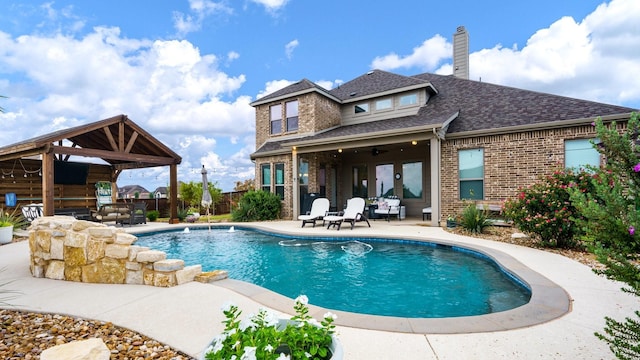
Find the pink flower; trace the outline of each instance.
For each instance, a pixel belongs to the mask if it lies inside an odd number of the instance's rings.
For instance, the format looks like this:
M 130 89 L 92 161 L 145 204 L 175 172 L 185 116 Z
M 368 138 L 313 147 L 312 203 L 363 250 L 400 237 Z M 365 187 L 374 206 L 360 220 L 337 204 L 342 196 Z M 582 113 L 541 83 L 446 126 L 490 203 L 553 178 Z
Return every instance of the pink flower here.
M 640 163 L 636 164 L 633 168 L 633 171 L 636 172 L 640 172 Z
M 629 226 L 629 229 L 628 230 L 630 235 L 633 236 L 635 233 L 635 228 L 633 226 Z

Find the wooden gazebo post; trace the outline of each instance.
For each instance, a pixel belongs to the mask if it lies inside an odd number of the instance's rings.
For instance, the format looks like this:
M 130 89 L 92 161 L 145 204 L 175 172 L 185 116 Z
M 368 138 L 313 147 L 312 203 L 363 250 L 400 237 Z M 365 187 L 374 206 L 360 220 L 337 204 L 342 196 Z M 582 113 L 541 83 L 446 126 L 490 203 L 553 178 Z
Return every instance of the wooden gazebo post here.
M 177 164 L 171 164 L 170 167 L 170 218 L 169 222 L 173 224 L 179 222 L 178 215 L 177 217 L 178 200 L 177 196 L 178 192 L 177 187 L 178 189 L 177 172 Z
M 54 216 L 54 154 L 51 148 L 46 148 L 47 151 L 42 153 L 42 188 L 43 216 Z

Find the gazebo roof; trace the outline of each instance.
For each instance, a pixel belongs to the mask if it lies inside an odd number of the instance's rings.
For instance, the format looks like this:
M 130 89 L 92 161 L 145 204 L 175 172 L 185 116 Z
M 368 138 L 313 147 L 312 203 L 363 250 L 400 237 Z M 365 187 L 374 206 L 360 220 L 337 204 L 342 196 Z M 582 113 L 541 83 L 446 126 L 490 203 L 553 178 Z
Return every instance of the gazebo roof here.
M 52 152 L 56 154 L 70 156 L 77 156 L 102 159 L 118 170 L 181 164 L 181 157 L 124 115 L 119 115 L 110 118 L 71 128 L 61 130 L 29 139 L 0 148 L 0 161 L 3 161 Z

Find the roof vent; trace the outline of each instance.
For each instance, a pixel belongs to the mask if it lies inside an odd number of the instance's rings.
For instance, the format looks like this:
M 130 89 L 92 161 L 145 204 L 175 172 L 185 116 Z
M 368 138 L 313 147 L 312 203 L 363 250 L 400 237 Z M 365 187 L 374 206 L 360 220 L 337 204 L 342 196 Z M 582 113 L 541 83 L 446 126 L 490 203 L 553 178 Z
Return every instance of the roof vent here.
M 358 93 L 356 92 L 351 92 L 349 95 L 353 97 L 354 96 Z
M 374 71 L 372 70 L 368 72 L 367 71 L 367 75 L 370 75 L 374 73 Z

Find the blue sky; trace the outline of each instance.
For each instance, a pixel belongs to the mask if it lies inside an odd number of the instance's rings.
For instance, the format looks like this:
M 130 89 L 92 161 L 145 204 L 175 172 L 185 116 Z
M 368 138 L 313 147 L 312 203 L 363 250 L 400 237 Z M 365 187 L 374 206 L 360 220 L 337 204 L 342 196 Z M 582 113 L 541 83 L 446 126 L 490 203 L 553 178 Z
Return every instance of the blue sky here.
M 640 51 L 640 0 L 494 1 L 461 0 L 455 3 L 439 1 L 407 0 L 401 2 L 361 1 L 244 0 L 240 1 L 177 0 L 173 1 L 58 1 L 4 0 L 0 17 L 0 94 L 9 97 L 0 101 L 6 112 L 0 116 L 3 127 L 0 137 L 1 146 L 67 127 L 83 124 L 124 113 L 183 157 L 177 173 L 181 181 L 199 181 L 202 164 L 209 170 L 209 178 L 225 191 L 232 190 L 235 181 L 253 178 L 254 168 L 248 156 L 255 150 L 255 119 L 251 101 L 305 77 L 329 89 L 376 68 L 410 76 L 425 72 L 451 74 L 452 35 L 458 26 L 465 26 L 470 36 L 470 79 L 573 97 L 640 108 Z M 117 185 L 139 184 L 150 190 L 169 184 L 167 167 L 123 172 Z

